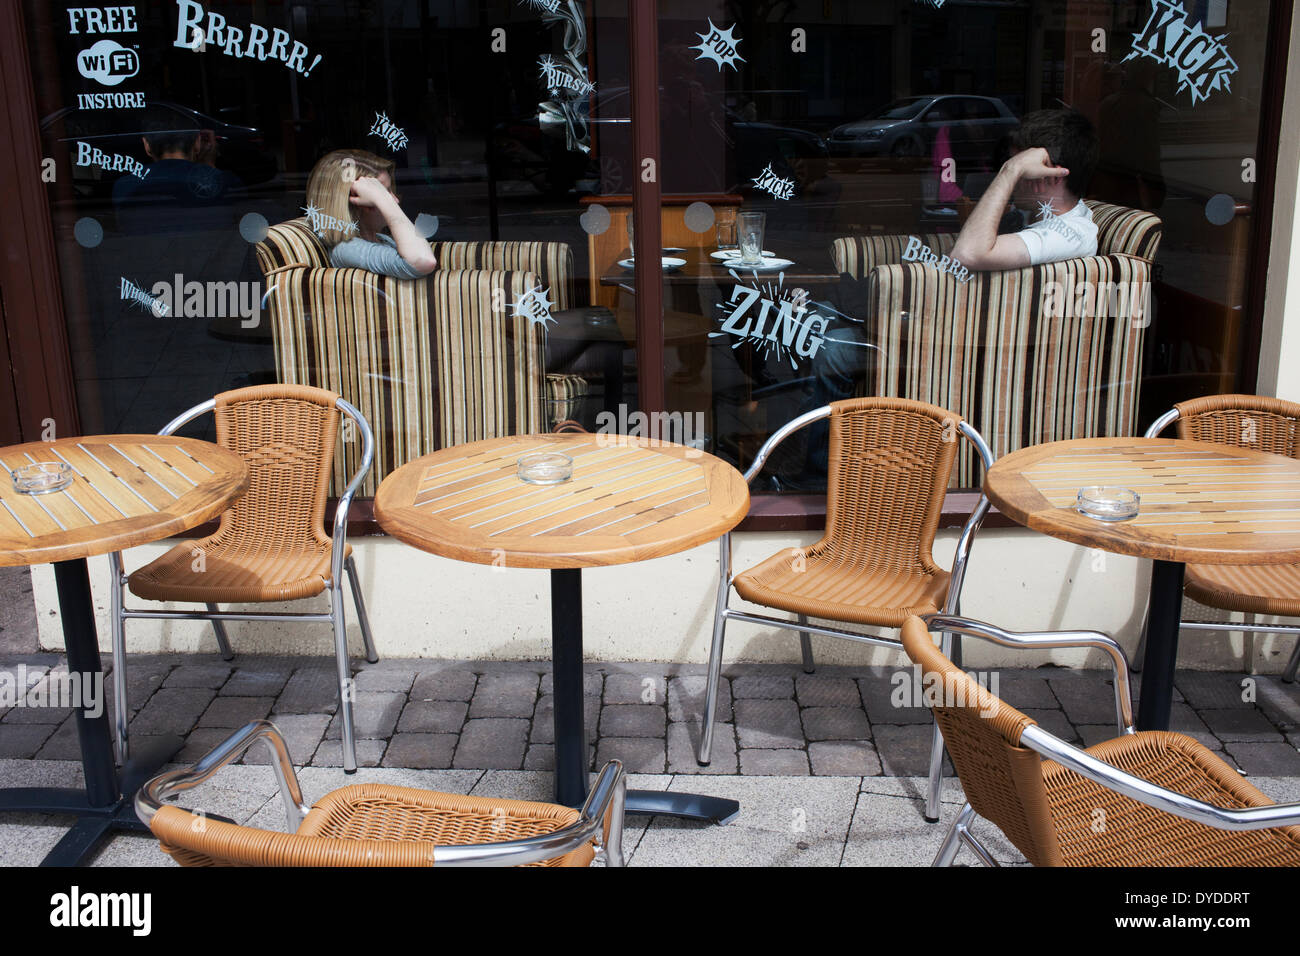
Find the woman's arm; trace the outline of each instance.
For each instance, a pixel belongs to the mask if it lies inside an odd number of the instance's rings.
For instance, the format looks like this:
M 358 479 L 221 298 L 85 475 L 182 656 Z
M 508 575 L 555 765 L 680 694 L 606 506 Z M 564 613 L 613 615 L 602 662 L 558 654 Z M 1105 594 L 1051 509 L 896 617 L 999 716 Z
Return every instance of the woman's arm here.
M 437 268 L 437 261 L 426 238 L 419 233 L 403 211 L 395 198 L 378 179 L 371 177 L 361 177 L 352 184 L 351 190 L 354 206 L 374 206 L 383 217 L 400 255 L 419 275 L 425 275 Z

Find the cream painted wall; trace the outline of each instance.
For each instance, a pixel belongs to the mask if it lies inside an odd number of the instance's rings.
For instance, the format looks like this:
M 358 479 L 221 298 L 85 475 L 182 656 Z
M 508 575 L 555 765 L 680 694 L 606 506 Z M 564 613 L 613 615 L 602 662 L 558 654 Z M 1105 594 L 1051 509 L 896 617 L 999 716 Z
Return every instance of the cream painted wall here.
M 458 659 L 542 659 L 550 656 L 547 572 L 469 565 L 428 555 L 385 537 L 353 541 L 380 656 Z M 1149 568 L 1146 562 L 1082 549 L 1017 528 L 984 531 L 976 541 L 962 611 L 1013 629 L 1099 629 L 1114 635 L 1131 651 L 1140 633 Z M 628 565 L 583 571 L 586 650 L 588 660 L 702 662 L 707 660 L 717 573 L 717 547 L 710 545 L 675 556 Z M 235 650 L 327 656 L 333 653 L 328 625 L 228 624 Z M 216 647 L 210 628 L 199 621 L 128 621 L 128 648 L 135 653 L 213 653 Z M 798 640 L 793 633 L 735 622 L 729 626 L 726 659 L 798 662 Z M 968 666 L 1108 666 L 1099 654 L 1063 651 L 1027 656 L 972 642 L 966 657 Z M 1185 633 L 1179 666 L 1219 669 L 1241 666 L 1241 636 L 1213 637 Z M 61 648 L 52 569 L 42 566 L 32 569 L 42 647 Z M 814 637 L 815 654 L 822 663 L 897 664 L 901 659 L 893 651 Z M 783 548 L 810 543 L 817 535 L 743 534 L 735 537 L 735 565 L 740 570 Z M 1294 639 L 1260 635 L 1255 642 L 1255 663 L 1260 672 L 1280 672 Z M 107 559 L 90 561 L 102 649 L 109 649 Z M 127 568 L 135 569 L 165 549 L 155 545 L 129 551 Z M 956 535 L 945 532 L 935 546 L 936 559 L 949 564 Z M 355 620 L 351 628 L 354 654 L 361 654 Z

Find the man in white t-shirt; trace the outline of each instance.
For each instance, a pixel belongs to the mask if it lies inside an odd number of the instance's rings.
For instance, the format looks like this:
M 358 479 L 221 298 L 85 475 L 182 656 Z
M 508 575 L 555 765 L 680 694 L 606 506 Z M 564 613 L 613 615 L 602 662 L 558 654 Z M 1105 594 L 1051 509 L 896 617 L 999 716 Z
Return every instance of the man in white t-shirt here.
M 1099 157 L 1098 139 L 1090 121 L 1076 110 L 1041 110 L 1025 116 L 1014 138 L 1015 152 L 1003 165 L 963 227 L 951 255 L 970 270 L 1004 270 L 1097 254 L 1097 228 L 1082 198 Z M 998 227 L 1010 203 L 1029 206 L 1034 222 L 1022 231 L 999 235 Z

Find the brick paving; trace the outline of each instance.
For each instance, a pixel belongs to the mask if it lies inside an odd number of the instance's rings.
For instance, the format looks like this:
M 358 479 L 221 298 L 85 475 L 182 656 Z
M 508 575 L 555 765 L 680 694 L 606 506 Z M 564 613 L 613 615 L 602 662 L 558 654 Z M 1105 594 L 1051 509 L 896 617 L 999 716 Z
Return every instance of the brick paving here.
M 792 664 L 736 664 L 723 669 L 711 765 L 702 768 L 694 758 L 705 685 L 703 666 L 635 663 L 590 663 L 585 672 L 585 716 L 593 765 L 617 756 L 634 772 L 653 773 L 885 777 L 924 775 L 928 761 L 931 719 L 924 706 L 896 706 L 908 684 L 894 678 L 902 668 L 823 667 L 809 676 Z M 480 662 L 386 659 L 375 664 L 353 661 L 358 758 L 361 765 L 418 769 L 547 770 L 553 768 L 553 700 L 548 662 Z M 337 767 L 340 763 L 340 722 L 331 660 L 243 655 L 228 663 L 202 655 L 134 655 L 130 662 L 128 680 L 133 735 L 182 734 L 188 739 L 180 759 L 195 759 L 247 720 L 268 717 L 280 727 L 299 766 Z M 1300 776 L 1300 685 L 1282 684 L 1278 678 L 1203 671 L 1179 671 L 1172 728 L 1192 734 L 1248 776 Z M 1113 735 L 1113 692 L 1108 672 L 1045 668 L 996 671 L 1001 696 L 1068 741 L 1089 745 Z M 0 714 L 0 757 L 76 760 L 76 729 L 69 710 L 13 706 Z M 21 664 L 34 689 L 63 667 L 59 655 L 0 652 L 0 670 L 15 674 Z

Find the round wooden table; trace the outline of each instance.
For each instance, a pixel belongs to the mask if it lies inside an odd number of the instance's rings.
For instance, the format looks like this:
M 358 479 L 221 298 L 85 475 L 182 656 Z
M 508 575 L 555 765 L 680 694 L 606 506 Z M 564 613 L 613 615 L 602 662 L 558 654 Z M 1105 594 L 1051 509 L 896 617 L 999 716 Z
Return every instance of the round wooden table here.
M 1142 730 L 1168 729 L 1180 621 L 1185 563 L 1262 565 L 1300 563 L 1300 460 L 1236 447 L 1177 439 L 1097 438 L 1043 444 L 1022 449 L 998 460 L 989 471 L 984 486 L 986 496 L 1002 512 L 1024 526 L 1085 547 L 1154 560 L 1138 726 Z M 1085 516 L 1074 508 L 1079 488 L 1090 485 L 1119 485 L 1140 495 L 1139 515 L 1126 521 L 1108 522 Z
M 171 737 L 136 750 L 118 777 L 114 761 L 86 558 L 165 538 L 216 518 L 247 489 L 248 471 L 240 456 L 208 442 L 172 436 L 109 435 L 30 443 L 0 449 L 0 567 L 53 563 L 69 671 L 81 675 L 80 686 L 98 688 L 98 701 L 85 700 L 75 710 L 86 790 L 55 788 L 13 788 L 0 791 L 0 811 L 46 812 L 76 815 L 77 822 L 44 859 L 47 865 L 78 865 L 104 837 L 113 829 L 147 830 L 134 815 L 133 792 L 179 749 L 180 738 Z M 66 489 L 41 495 L 19 494 L 11 480 L 11 470 L 30 463 L 62 461 L 72 467 L 75 479 Z
M 587 744 L 583 712 L 583 644 L 581 568 L 627 563 L 677 553 L 717 538 L 737 525 L 748 511 L 749 496 L 742 476 L 730 465 L 706 453 L 676 444 L 600 434 L 521 436 L 478 441 L 435 452 L 405 465 L 385 478 L 375 498 L 375 517 L 387 533 L 421 550 L 469 562 L 499 566 L 550 569 L 554 696 L 556 799 L 574 807 L 584 801 L 587 790 Z M 682 793 L 635 791 L 628 794 L 628 812 L 659 813 L 724 822 L 739 812 L 735 801 Z M 548 487 L 525 483 L 516 476 L 517 458 L 538 451 L 557 451 L 573 458 L 572 479 Z

